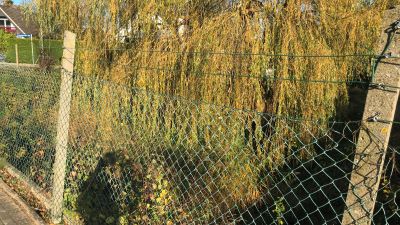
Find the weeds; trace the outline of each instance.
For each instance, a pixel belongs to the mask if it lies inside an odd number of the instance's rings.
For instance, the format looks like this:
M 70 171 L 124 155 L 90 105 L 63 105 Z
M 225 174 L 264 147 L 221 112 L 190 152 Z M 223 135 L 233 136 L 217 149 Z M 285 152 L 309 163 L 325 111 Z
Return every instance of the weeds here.
M 4 169 L 6 167 L 7 163 L 7 161 L 3 158 L 0 157 L 0 169 Z

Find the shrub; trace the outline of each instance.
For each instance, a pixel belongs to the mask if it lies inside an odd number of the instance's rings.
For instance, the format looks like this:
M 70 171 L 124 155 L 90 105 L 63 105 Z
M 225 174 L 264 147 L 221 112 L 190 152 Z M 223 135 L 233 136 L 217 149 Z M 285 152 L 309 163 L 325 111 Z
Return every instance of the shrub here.
M 15 38 L 14 35 L 11 34 L 4 31 L 5 30 L 0 29 L 0 53 L 5 53 L 5 52 L 9 46 L 10 40 L 10 39 Z

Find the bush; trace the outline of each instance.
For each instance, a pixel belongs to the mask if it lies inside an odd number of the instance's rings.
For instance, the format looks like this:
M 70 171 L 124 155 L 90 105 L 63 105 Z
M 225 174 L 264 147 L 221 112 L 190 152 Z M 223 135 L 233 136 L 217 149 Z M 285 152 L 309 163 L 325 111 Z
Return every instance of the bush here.
M 10 44 L 10 39 L 13 39 L 14 37 L 15 36 L 11 34 L 6 32 L 5 31 L 0 29 L 0 53 L 5 53 L 5 51 L 6 51 Z

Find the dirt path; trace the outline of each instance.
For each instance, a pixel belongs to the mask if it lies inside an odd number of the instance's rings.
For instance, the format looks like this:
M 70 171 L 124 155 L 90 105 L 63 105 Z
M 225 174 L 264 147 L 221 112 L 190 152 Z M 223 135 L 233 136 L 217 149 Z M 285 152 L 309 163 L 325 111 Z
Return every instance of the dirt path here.
M 35 214 L 33 210 L 28 207 L 25 202 L 20 199 L 1 179 L 0 181 L 0 225 L 44 225 L 45 223 L 40 219 L 38 215 Z

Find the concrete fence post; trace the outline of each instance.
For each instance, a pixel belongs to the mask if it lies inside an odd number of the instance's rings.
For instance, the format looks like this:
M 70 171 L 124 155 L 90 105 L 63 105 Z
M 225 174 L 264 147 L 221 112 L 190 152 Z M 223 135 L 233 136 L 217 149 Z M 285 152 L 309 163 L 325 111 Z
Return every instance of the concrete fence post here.
M 33 39 L 33 35 L 32 34 L 30 35 L 31 49 L 32 63 L 33 64 L 35 64 L 34 49 Z
M 61 82 L 60 91 L 60 105 L 58 117 L 57 132 L 56 146 L 55 159 L 53 169 L 53 185 L 51 207 L 51 219 L 54 224 L 62 223 L 64 186 L 65 182 L 67 157 L 67 150 L 69 130 L 70 111 L 72 94 L 73 75 L 75 52 L 76 34 L 66 31 L 64 35 L 64 46 L 62 62 Z
M 390 88 L 400 86 L 400 71 L 399 67 L 400 59 L 396 57 L 390 57 L 391 54 L 396 55 L 400 54 L 399 46 L 400 42 L 397 32 L 394 19 L 399 17 L 400 13 L 385 15 L 386 21 L 384 25 L 385 30 L 382 34 L 381 40 L 379 48 L 384 50 L 381 55 L 376 61 L 377 65 L 373 82 L 377 84 L 382 84 L 387 86 L 374 88 L 368 91 L 363 119 L 365 121 L 364 126 L 359 135 L 353 164 L 354 164 L 348 189 L 345 209 L 342 220 L 342 225 L 355 224 L 363 224 L 368 225 L 373 223 L 373 219 L 376 201 L 384 169 L 385 158 L 387 151 L 392 125 L 390 121 L 394 121 L 396 107 L 399 97 L 399 90 Z M 388 53 L 388 56 L 383 56 Z
M 15 44 L 15 58 L 17 66 L 19 66 L 19 53 L 18 44 Z

